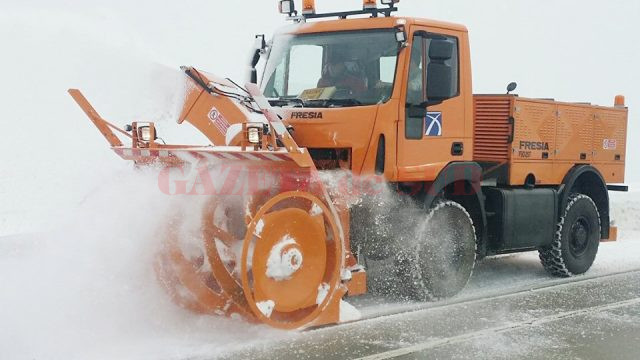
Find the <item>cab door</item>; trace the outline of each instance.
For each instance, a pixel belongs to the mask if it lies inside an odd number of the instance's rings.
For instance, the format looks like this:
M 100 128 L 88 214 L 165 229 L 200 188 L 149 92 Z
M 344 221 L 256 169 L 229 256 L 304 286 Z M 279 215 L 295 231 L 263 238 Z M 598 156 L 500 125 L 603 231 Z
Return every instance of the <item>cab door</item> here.
M 470 143 L 465 145 L 465 100 L 460 90 L 460 39 L 453 33 L 438 33 L 419 28 L 414 31 L 410 48 L 410 55 L 409 67 L 405 69 L 406 89 L 403 97 L 405 105 L 401 108 L 398 132 L 398 155 L 397 160 L 399 181 L 429 181 L 434 179 L 443 167 L 450 162 L 470 159 L 472 151 Z

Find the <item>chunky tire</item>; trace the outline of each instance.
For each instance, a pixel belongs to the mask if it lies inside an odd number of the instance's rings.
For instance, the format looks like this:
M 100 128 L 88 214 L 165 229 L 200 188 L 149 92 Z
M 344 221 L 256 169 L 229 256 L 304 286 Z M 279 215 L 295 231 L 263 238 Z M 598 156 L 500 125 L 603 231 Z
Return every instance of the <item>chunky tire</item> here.
M 543 267 L 551 274 L 558 277 L 568 277 L 584 273 L 592 266 L 598 250 L 601 230 L 600 225 L 600 218 L 597 207 L 591 198 L 585 195 L 575 193 L 570 195 L 568 203 L 560 220 L 557 225 L 557 229 L 553 243 L 547 247 L 539 249 L 539 254 Z
M 475 265 L 476 255 L 476 234 L 472 219 L 464 207 L 454 201 L 441 201 L 430 209 L 424 222 L 418 227 L 414 241 L 405 245 L 404 249 L 398 255 L 396 259 L 396 273 L 406 295 L 415 300 L 426 301 L 450 297 L 461 291 L 467 284 L 471 276 Z

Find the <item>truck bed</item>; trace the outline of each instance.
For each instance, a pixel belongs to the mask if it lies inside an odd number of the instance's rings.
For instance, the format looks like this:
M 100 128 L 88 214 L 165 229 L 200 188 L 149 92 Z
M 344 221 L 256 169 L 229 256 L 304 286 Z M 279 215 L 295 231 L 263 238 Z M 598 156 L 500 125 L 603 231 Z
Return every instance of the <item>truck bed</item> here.
M 569 170 L 576 164 L 591 164 L 599 170 L 607 183 L 624 183 L 628 110 L 625 106 L 605 107 L 588 104 L 559 102 L 553 100 L 524 98 L 513 95 L 474 95 L 474 141 L 473 152 L 474 160 L 482 164 L 485 171 L 485 178 L 494 178 L 502 185 L 522 185 L 533 181 L 539 185 L 559 185 Z

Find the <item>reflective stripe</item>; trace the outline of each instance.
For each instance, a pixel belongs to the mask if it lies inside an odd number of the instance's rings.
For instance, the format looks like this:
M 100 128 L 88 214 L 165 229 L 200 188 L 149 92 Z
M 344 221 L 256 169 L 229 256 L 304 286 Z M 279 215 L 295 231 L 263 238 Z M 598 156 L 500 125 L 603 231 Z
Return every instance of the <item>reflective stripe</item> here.
M 202 154 L 207 160 L 214 161 L 219 161 L 220 159 L 221 158 L 217 155 L 219 154 L 211 153 L 202 153 Z
M 243 154 L 247 159 L 256 161 L 261 160 L 261 159 L 256 156 L 255 156 L 251 154 L 247 153 L 248 154 Z
M 237 157 L 236 157 L 229 153 L 217 153 L 220 155 L 224 158 L 231 160 L 237 160 Z
M 281 152 L 257 152 L 225 150 L 223 151 L 205 151 L 189 150 L 185 149 L 181 150 L 156 150 L 144 149 L 118 148 L 120 149 L 112 149 L 119 155 L 126 158 L 149 157 L 153 157 L 168 158 L 175 157 L 184 159 L 189 158 L 196 160 L 204 159 L 208 161 L 215 162 L 227 160 L 271 161 L 278 162 L 287 161 L 291 160 L 287 153 Z
M 261 154 L 265 157 L 270 160 L 275 161 L 283 161 L 285 160 L 275 155 L 271 154 Z

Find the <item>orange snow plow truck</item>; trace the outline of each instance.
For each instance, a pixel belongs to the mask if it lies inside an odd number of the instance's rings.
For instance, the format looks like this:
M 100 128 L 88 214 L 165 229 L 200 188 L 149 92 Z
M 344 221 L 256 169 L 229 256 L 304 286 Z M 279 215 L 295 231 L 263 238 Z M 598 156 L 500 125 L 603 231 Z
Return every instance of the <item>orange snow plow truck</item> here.
M 293 22 L 268 40 L 258 35 L 246 86 L 190 67 L 182 67 L 187 85 L 184 105 L 178 123 L 189 122 L 211 142 L 203 145 L 169 145 L 159 142 L 153 122 L 133 122 L 122 129 L 102 119 L 78 90 L 68 91 L 119 155 L 139 166 L 161 166 L 173 176 L 185 176 L 171 191 L 203 203 L 200 212 L 169 214 L 154 264 L 158 279 L 176 304 L 198 313 L 233 316 L 283 329 L 301 329 L 352 320 L 355 316 L 347 297 L 360 295 L 381 285 L 367 265 L 382 262 L 393 265 L 394 293 L 422 301 L 453 296 L 465 287 L 477 260 L 491 255 L 538 250 L 543 267 L 554 276 L 567 277 L 584 273 L 593 265 L 600 241 L 614 241 L 618 230 L 611 224 L 608 191 L 624 191 L 627 115 L 624 96 L 616 96 L 614 107 L 518 97 L 513 82 L 505 95 L 473 95 L 468 31 L 464 26 L 415 18 L 393 16 L 398 0 L 364 0 L 363 10 L 318 14 L 313 1 L 304 0 L 299 12 L 292 0 L 279 1 L 279 10 Z M 188 219 L 199 219 L 196 234 L 183 230 Z

